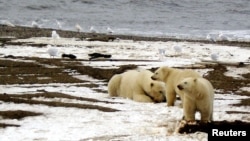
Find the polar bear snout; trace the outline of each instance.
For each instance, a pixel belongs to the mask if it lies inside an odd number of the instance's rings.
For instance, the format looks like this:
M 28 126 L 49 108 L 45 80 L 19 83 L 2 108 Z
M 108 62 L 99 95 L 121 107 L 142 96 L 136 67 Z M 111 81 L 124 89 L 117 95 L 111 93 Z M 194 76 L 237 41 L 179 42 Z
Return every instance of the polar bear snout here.
M 153 102 L 154 100 L 157 104 L 158 103 L 166 101 L 165 95 L 160 95 L 153 97 Z
M 158 80 L 153 76 L 151 76 L 152 81 L 153 80 Z
M 185 88 L 183 86 L 179 84 L 178 86 L 177 84 L 177 88 L 180 90 L 183 90 Z

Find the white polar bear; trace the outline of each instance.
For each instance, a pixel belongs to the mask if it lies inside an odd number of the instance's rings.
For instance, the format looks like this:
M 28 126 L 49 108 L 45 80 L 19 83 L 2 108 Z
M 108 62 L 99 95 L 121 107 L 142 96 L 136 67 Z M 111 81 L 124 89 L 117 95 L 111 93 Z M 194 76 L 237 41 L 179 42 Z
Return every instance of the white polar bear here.
M 115 75 L 109 80 L 108 85 L 108 92 L 110 96 L 118 96 L 131 99 L 138 102 L 163 102 L 165 99 L 165 85 L 163 82 L 157 81 L 152 80 L 151 77 L 153 73 L 151 71 L 147 70 L 143 70 L 139 71 L 135 70 L 130 70 L 121 74 L 117 74 Z
M 201 121 L 205 122 L 212 121 L 213 119 L 213 113 L 214 93 L 214 89 L 211 83 L 207 79 L 203 78 L 198 78 L 188 77 L 190 78 L 186 78 L 180 82 L 177 86 L 177 87 L 179 90 L 184 92 L 183 110 L 184 114 L 184 119 L 187 121 L 195 121 L 195 115 L 196 111 L 199 111 L 201 116 Z
M 197 72 L 193 70 L 189 69 L 181 69 L 173 68 L 165 66 L 161 66 L 163 67 L 159 67 L 154 73 L 151 78 L 154 80 L 157 80 L 165 82 L 166 86 L 166 94 L 167 106 L 174 106 L 174 103 L 176 99 L 176 94 L 178 94 L 181 100 L 182 102 L 183 100 L 182 95 L 183 95 L 182 91 L 181 91 L 176 87 L 179 82 L 185 78 L 190 77 L 201 77 L 201 75 Z

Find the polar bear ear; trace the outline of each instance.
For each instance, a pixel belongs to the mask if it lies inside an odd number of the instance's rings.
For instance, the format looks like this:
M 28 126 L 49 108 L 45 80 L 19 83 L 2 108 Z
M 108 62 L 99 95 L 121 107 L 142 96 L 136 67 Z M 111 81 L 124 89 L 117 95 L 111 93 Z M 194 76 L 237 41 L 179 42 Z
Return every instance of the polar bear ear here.
M 154 85 L 154 83 L 151 83 L 150 86 L 153 87 Z

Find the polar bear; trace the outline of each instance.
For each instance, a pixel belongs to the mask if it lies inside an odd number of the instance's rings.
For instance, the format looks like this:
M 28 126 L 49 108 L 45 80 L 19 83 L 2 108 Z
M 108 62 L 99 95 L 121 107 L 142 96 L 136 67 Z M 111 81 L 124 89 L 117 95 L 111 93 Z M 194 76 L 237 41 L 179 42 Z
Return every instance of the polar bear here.
M 183 110 L 184 114 L 184 119 L 187 121 L 195 121 L 195 112 L 198 111 L 200 112 L 201 117 L 201 121 L 204 122 L 213 121 L 213 113 L 214 93 L 214 89 L 211 83 L 211 82 L 206 79 L 201 77 L 199 78 L 190 77 L 182 80 L 177 86 L 177 87 L 179 90 L 184 92 Z
M 152 80 L 151 77 L 153 73 L 151 71 L 147 70 L 139 70 L 141 71 L 135 70 L 130 70 L 120 74 L 116 74 L 109 80 L 108 85 L 108 92 L 110 96 L 118 96 L 131 99 L 138 102 L 163 102 L 165 99 L 165 85 L 163 82 Z
M 183 95 L 182 91 L 181 91 L 176 87 L 179 82 L 183 79 L 189 77 L 201 77 L 201 75 L 197 72 L 193 70 L 189 69 L 181 69 L 173 68 L 165 66 L 161 66 L 163 67 L 159 67 L 154 73 L 151 78 L 154 80 L 157 80 L 165 82 L 166 86 L 166 94 L 167 106 L 174 106 L 174 105 L 176 98 L 176 94 L 178 94 L 181 100 L 182 102 L 183 100 L 182 95 Z

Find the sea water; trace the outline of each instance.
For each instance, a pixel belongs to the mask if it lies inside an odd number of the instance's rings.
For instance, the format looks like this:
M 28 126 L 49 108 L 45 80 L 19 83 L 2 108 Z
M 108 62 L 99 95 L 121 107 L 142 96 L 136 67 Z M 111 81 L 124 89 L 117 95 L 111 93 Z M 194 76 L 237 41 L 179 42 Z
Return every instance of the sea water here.
M 42 28 L 50 28 L 76 31 L 75 25 L 78 24 L 82 27 L 82 32 L 90 32 L 90 27 L 94 27 L 97 32 L 104 33 L 109 26 L 114 32 L 113 34 L 124 34 L 150 36 L 184 38 L 211 39 L 217 40 L 221 39 L 234 40 L 239 40 L 250 41 L 250 0 L 0 0 L 0 24 L 4 24 L 7 20 L 15 25 L 32 26 L 32 22 L 34 21 Z

